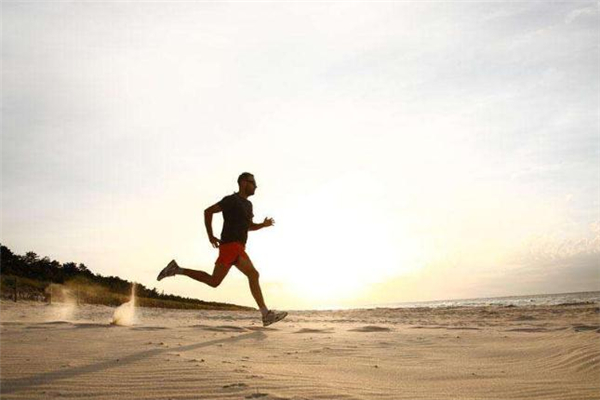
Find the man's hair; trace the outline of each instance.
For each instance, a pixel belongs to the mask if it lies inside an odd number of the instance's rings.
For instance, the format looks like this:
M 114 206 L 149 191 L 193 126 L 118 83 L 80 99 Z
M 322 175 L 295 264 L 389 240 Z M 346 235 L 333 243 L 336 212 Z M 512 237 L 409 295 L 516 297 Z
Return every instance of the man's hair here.
M 238 177 L 237 182 L 239 184 L 241 184 L 242 181 L 247 179 L 254 176 L 252 174 L 248 172 L 244 172 Z

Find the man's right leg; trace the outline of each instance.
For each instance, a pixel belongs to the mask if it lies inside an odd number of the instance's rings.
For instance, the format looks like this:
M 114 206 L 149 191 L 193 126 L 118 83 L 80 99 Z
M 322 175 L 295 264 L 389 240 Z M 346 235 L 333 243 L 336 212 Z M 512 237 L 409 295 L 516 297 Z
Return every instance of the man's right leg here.
M 194 270 L 190 269 L 180 268 L 177 273 L 179 275 L 184 275 L 208 285 L 215 288 L 219 285 L 228 273 L 231 267 L 220 263 L 216 263 L 212 275 L 200 270 Z

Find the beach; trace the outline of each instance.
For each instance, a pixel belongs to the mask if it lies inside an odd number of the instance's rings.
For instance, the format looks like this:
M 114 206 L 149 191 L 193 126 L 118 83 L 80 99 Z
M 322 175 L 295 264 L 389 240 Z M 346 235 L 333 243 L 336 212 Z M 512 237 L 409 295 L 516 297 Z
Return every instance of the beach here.
M 122 325 L 113 324 L 115 308 L 96 305 L 73 305 L 2 301 L 0 305 L 0 360 L 1 394 L 3 399 L 53 399 L 57 398 L 122 399 L 527 399 L 600 399 L 600 316 L 598 303 L 529 306 L 427 307 L 324 311 L 294 311 L 282 322 L 263 329 L 258 312 L 236 311 L 197 311 L 136 308 L 133 316 Z

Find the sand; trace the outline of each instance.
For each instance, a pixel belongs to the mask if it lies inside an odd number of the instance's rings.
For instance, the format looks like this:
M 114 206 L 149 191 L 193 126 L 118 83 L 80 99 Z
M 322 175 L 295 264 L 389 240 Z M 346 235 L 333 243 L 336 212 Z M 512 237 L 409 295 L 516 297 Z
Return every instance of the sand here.
M 83 305 L 67 310 L 63 305 L 1 301 L 0 306 L 0 370 L 2 399 L 318 399 L 600 399 L 600 317 L 598 304 L 553 306 L 392 309 L 304 312 L 292 312 L 286 320 L 267 328 L 261 327 L 256 313 L 242 312 L 163 310 L 138 308 L 132 326 L 111 325 L 115 309 L 103 306 Z

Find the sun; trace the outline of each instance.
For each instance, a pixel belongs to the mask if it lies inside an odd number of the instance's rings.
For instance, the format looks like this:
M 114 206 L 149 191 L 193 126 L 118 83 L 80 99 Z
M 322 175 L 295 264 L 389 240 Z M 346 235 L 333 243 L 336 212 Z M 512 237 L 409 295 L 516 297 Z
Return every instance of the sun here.
M 286 298 L 300 298 L 302 303 L 318 308 L 355 303 L 357 299 L 363 300 L 371 285 L 418 269 L 422 265 L 419 261 L 423 251 L 420 240 L 399 224 L 391 224 L 389 212 L 378 203 L 378 198 L 368 203 L 369 197 L 344 197 L 340 193 L 327 191 L 304 196 L 298 204 L 280 212 L 278 216 L 277 232 L 255 248 L 253 252 L 259 259 L 267 261 L 267 265 L 261 265 L 261 275 L 279 283 L 287 289 Z

